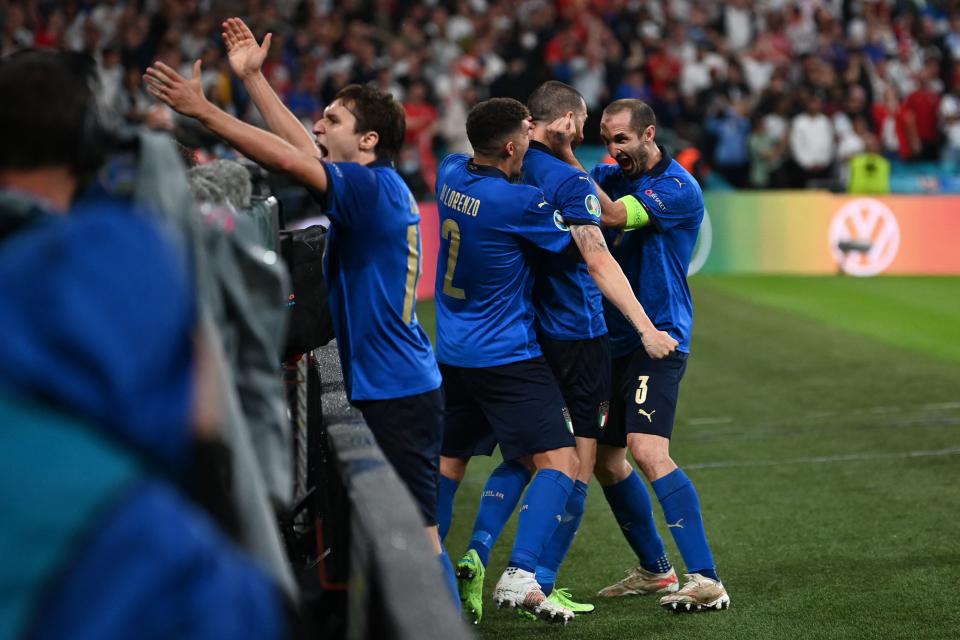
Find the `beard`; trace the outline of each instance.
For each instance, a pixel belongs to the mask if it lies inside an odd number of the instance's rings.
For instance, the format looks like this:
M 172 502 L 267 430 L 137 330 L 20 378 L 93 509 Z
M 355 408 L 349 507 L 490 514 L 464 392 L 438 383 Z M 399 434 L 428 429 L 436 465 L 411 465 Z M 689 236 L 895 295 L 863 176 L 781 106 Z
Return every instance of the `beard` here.
M 641 146 L 632 152 L 623 151 L 614 158 L 622 171 L 629 177 L 633 178 L 638 176 L 645 172 L 649 159 L 649 152 Z

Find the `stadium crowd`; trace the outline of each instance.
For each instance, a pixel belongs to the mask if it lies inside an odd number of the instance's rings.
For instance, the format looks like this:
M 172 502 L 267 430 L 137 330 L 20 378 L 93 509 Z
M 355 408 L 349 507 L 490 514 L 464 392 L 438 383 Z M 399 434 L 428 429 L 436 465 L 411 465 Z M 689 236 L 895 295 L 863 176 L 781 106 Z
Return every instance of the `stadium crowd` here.
M 613 99 L 631 97 L 647 100 L 658 114 L 660 138 L 679 158 L 701 178 L 712 169 L 736 187 L 771 188 L 825 185 L 844 176 L 850 158 L 870 150 L 900 161 L 942 161 L 948 173 L 960 166 L 960 2 L 733 0 L 723 3 L 688 0 L 557 0 L 450 0 L 295 1 L 230 3 L 165 0 L 86 2 L 33 1 L 0 5 L 0 54 L 25 46 L 65 48 L 93 53 L 99 61 L 103 83 L 102 101 L 124 117 L 171 129 L 175 118 L 145 94 L 140 77 L 154 59 L 187 72 L 194 59 L 203 59 L 203 83 L 212 100 L 228 112 L 256 122 L 257 116 L 241 84 L 231 77 L 220 35 L 220 21 L 229 14 L 243 16 L 257 37 L 272 33 L 272 47 L 263 71 L 273 87 L 302 121 L 312 124 L 339 89 L 351 83 L 370 83 L 402 100 L 407 117 L 407 140 L 397 166 L 418 197 L 431 197 L 438 156 L 470 149 L 462 126 L 469 106 L 490 95 L 526 99 L 536 86 L 551 78 L 570 83 L 584 95 L 593 122 L 586 129 L 586 143 L 598 143 L 598 109 Z

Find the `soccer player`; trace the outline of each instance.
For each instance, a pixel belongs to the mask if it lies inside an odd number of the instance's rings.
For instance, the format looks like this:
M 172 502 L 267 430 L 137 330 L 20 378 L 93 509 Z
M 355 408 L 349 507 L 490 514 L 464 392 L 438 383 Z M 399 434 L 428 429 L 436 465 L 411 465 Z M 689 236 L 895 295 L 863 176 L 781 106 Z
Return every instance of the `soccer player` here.
M 581 520 L 596 453 L 596 438 L 605 425 L 610 394 L 610 364 L 600 291 L 621 310 L 637 330 L 651 358 L 662 358 L 675 349 L 678 341 L 655 328 L 638 301 L 620 267 L 609 252 L 599 227 L 583 224 L 576 239 L 584 257 L 545 253 L 538 261 L 533 295 L 538 343 L 560 387 L 573 427 L 580 467 L 561 522 L 544 549 L 536 570 L 537 581 L 548 598 L 578 614 L 593 611 L 593 605 L 573 602 L 565 589 L 553 591 L 557 572 L 573 541 Z M 541 188 L 547 200 L 558 208 L 564 219 L 600 219 L 601 209 L 595 186 L 589 176 L 554 155 L 547 125 L 562 117 L 571 118 L 576 126 L 573 143 L 580 143 L 587 114 L 584 99 L 573 87 L 557 81 L 548 81 L 535 90 L 528 102 L 534 125 L 529 149 L 524 157 L 522 176 L 525 183 Z M 484 489 L 469 548 L 457 564 L 464 609 L 476 619 L 482 616 L 481 601 L 483 574 L 492 547 L 514 509 L 531 473 L 518 461 L 506 460 L 493 472 Z M 454 495 L 466 461 L 443 457 L 441 465 L 441 533 L 445 534 Z
M 436 515 L 439 450 L 442 438 L 442 396 L 439 371 L 429 341 L 415 316 L 416 286 L 420 271 L 420 219 L 416 201 L 391 164 L 402 144 L 405 126 L 403 108 L 388 94 L 353 84 L 341 90 L 314 126 L 315 142 L 266 82 L 260 70 L 269 46 L 269 37 L 260 46 L 242 22 L 235 18 L 223 24 L 231 67 L 243 79 L 255 103 L 274 134 L 242 122 L 212 105 L 204 96 L 200 84 L 200 61 L 196 62 L 189 82 L 168 66 L 157 62 L 145 72 L 148 91 L 183 115 L 193 117 L 244 154 L 269 169 L 288 174 L 322 202 L 331 221 L 324 270 L 347 396 L 359 408 L 384 454 L 417 501 L 431 541 L 444 563 L 449 587 L 456 592 L 453 570 L 437 536 Z
M 575 616 L 570 610 L 547 599 L 536 579 L 535 571 L 544 546 L 555 532 L 571 494 L 578 469 L 572 426 L 562 395 L 536 341 L 532 298 L 533 276 L 531 260 L 538 250 L 557 253 L 571 250 L 571 236 L 580 236 L 587 226 L 598 232 L 599 217 L 588 213 L 564 219 L 535 187 L 510 182 L 519 173 L 529 144 L 529 112 L 519 101 L 496 97 L 476 105 L 467 116 L 467 134 L 476 156 L 451 155 L 442 163 L 438 175 L 438 207 L 441 226 L 441 248 L 437 274 L 437 355 L 443 375 L 446 405 L 443 461 L 460 463 L 460 477 L 471 455 L 489 455 L 498 443 L 505 460 L 537 469 L 520 510 L 518 530 L 509 563 L 493 593 L 497 604 L 519 607 L 548 621 L 567 622 Z
M 676 353 L 657 361 L 647 355 L 630 323 L 611 305 L 604 303 L 610 338 L 613 389 L 608 426 L 600 436 L 595 474 L 625 537 L 638 557 L 639 565 L 620 581 L 600 591 L 601 597 L 666 593 L 659 601 L 665 609 L 682 612 L 727 608 L 731 600 L 719 578 L 705 532 L 698 495 L 691 481 L 670 457 L 669 451 L 680 382 L 687 365 L 693 319 L 692 304 L 686 274 L 704 213 L 703 195 L 697 182 L 655 142 L 656 120 L 653 110 L 641 100 L 625 99 L 608 104 L 601 118 L 601 135 L 616 165 L 599 165 L 591 172 L 599 187 L 603 225 L 613 228 L 612 253 L 623 268 L 644 308 L 652 311 L 654 324 L 680 340 Z M 627 448 L 652 486 L 687 569 L 687 580 L 681 588 L 654 523 L 650 497 L 641 479 L 624 457 Z M 574 164 L 576 160 L 567 144 L 563 157 Z

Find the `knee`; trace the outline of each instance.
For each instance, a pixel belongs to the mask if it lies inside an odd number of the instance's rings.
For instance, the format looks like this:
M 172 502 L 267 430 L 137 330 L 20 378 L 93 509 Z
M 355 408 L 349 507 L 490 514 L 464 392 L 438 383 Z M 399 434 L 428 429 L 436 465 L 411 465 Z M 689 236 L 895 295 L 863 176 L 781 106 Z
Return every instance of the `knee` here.
M 457 482 L 462 482 L 467 467 L 468 459 L 453 458 L 442 456 L 440 458 L 440 475 Z
M 661 450 L 640 449 L 631 452 L 639 468 L 649 481 L 653 481 L 665 475 L 677 467 L 667 451 Z
M 620 482 L 632 473 L 633 469 L 624 457 L 625 453 L 622 449 L 614 451 L 598 452 L 597 457 L 597 462 L 593 469 L 593 475 L 597 477 L 597 482 L 606 487 Z

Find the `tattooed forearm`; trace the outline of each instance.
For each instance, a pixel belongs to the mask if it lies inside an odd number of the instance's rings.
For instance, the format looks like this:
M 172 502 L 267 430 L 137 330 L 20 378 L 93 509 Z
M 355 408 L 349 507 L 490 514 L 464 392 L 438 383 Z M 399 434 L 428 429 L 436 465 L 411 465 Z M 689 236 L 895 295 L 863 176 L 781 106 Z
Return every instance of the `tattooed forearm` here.
M 576 225 L 571 227 L 571 233 L 582 255 L 597 252 L 607 252 L 608 248 L 604 239 L 601 231 L 598 227 L 591 225 Z

